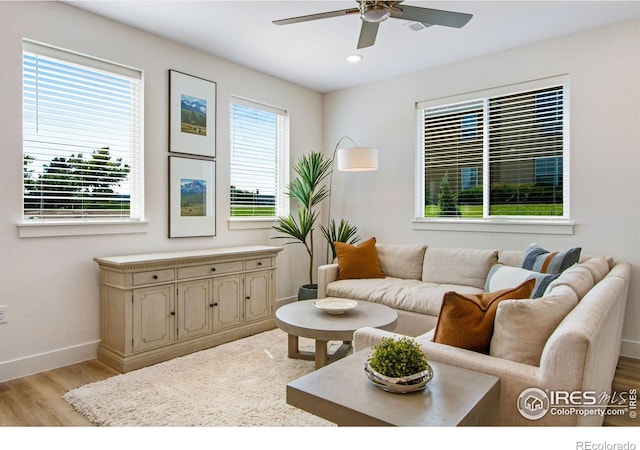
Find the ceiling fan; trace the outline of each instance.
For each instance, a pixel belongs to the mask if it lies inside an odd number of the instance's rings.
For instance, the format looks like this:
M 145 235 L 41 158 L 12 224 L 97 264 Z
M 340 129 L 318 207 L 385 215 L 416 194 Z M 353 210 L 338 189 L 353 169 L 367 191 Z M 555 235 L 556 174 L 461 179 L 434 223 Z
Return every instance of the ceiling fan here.
M 374 45 L 380 23 L 389 18 L 399 19 L 421 23 L 426 26 L 437 25 L 459 28 L 463 27 L 473 16 L 469 14 L 413 6 L 403 5 L 401 1 L 357 1 L 359 7 L 283 19 L 273 21 L 274 24 L 283 25 L 328 18 L 355 14 L 359 14 L 362 21 L 361 29 L 357 47 L 359 49 Z

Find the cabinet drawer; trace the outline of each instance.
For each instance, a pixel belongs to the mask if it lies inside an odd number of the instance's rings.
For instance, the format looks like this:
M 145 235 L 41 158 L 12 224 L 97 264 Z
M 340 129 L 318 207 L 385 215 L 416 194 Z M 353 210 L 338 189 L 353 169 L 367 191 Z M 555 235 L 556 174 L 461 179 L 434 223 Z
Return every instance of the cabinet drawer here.
M 145 272 L 133 273 L 133 285 L 142 285 L 147 284 L 164 282 L 173 281 L 175 276 L 173 269 L 162 270 Z
M 260 258 L 262 259 L 257 259 L 247 260 L 246 263 L 246 267 L 245 265 L 246 270 L 251 270 L 255 269 L 268 268 L 272 266 L 272 259 L 270 258 Z
M 190 267 L 178 268 L 178 279 L 185 279 L 229 273 L 235 272 L 239 272 L 243 270 L 243 264 L 241 260 L 236 262 L 218 263 Z

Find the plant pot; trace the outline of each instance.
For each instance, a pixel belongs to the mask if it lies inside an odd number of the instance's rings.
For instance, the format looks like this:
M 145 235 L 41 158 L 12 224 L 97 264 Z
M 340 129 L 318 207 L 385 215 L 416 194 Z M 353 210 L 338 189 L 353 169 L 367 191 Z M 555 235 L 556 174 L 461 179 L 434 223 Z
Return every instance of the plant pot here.
M 367 360 L 365 367 L 365 372 L 368 378 L 373 385 L 385 391 L 395 393 L 406 393 L 424 390 L 433 377 L 433 369 L 428 365 L 426 370 L 415 374 L 403 377 L 388 377 L 379 373 L 372 368 Z
M 298 295 L 298 300 L 302 300 L 317 299 L 317 284 L 307 284 L 309 285 L 304 285 L 299 288 Z

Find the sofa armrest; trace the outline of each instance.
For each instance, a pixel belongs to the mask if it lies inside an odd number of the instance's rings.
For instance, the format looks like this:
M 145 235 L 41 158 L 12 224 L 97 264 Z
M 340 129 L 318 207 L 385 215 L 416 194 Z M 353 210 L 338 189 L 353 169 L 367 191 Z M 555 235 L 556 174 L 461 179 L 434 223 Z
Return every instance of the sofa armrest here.
M 326 289 L 327 285 L 331 282 L 336 281 L 338 274 L 338 264 L 327 264 L 325 265 L 321 265 L 318 269 L 317 297 L 320 299 L 327 297 L 326 293 Z
M 371 327 L 365 327 L 358 329 L 354 332 L 352 344 L 354 353 L 365 348 L 374 347 L 380 343 L 383 338 L 394 338 L 398 339 L 406 335 L 404 335 Z

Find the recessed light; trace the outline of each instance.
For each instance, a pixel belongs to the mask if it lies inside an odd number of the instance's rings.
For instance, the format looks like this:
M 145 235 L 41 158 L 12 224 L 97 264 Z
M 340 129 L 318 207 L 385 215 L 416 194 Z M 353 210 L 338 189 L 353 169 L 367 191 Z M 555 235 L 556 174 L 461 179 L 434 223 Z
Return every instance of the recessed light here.
M 353 54 L 349 56 L 348 55 L 347 59 L 349 62 L 354 63 L 361 61 L 363 58 L 363 56 L 358 54 Z

